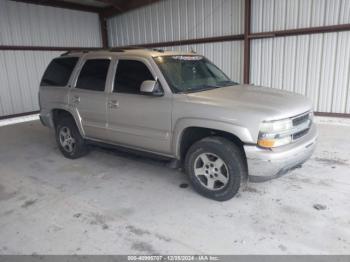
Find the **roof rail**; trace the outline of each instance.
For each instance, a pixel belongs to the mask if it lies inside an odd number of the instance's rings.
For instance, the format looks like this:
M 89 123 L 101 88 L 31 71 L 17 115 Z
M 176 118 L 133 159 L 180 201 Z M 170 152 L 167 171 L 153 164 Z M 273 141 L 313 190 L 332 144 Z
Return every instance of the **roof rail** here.
M 101 49 L 101 51 L 105 50 L 103 51 L 117 52 L 123 52 L 126 50 L 123 48 L 109 48 L 105 49 Z
M 104 49 L 100 48 L 102 49 L 95 48 L 97 49 L 88 50 L 80 49 L 82 50 L 76 49 L 72 50 L 68 50 L 68 51 L 63 53 L 62 55 L 61 53 L 61 56 L 65 56 L 73 53 L 87 53 L 97 51 L 101 51 L 105 50 L 106 51 L 111 51 L 107 49 Z
M 87 49 L 79 49 L 69 50 L 61 55 L 61 56 L 65 56 L 72 53 L 85 53 L 97 51 L 123 52 L 127 51 L 128 50 L 143 49 L 147 49 L 147 48 L 140 47 L 136 46 L 129 46 L 125 47 L 117 47 L 105 48 Z M 153 48 L 148 50 L 151 50 L 155 51 L 164 53 L 164 50 L 162 49 Z
M 108 51 L 117 52 L 123 52 L 129 50 L 143 49 L 145 48 L 134 46 L 128 46 L 126 47 L 114 47 L 105 49 Z
M 76 49 L 72 50 L 68 50 L 68 51 L 63 53 L 63 54 L 60 55 L 63 56 L 73 53 L 79 53 L 77 52 L 82 53 L 87 53 L 91 51 L 96 51 L 94 50 L 87 50 L 81 49 L 83 50 Z M 97 48 L 96 50 L 98 50 Z
M 154 48 L 150 50 L 152 50 L 158 52 L 164 53 L 164 50 L 159 48 Z

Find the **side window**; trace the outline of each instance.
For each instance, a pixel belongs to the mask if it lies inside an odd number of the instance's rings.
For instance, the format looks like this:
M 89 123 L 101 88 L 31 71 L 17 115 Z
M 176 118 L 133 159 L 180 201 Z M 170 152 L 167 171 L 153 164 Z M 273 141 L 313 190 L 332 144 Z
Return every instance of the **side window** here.
M 76 88 L 97 91 L 103 91 L 105 90 L 105 86 L 110 60 L 108 59 L 91 59 L 86 61 L 82 68 L 79 76 L 77 81 Z
M 153 76 L 145 64 L 139 61 L 133 60 L 119 60 L 118 62 L 114 84 L 114 92 L 125 93 L 136 94 L 140 93 L 140 87 L 143 81 L 148 80 L 154 80 Z
M 40 84 L 42 86 L 66 86 L 68 82 L 72 72 L 79 59 L 78 57 L 67 57 L 65 58 L 56 58 L 52 60 L 45 71 Z

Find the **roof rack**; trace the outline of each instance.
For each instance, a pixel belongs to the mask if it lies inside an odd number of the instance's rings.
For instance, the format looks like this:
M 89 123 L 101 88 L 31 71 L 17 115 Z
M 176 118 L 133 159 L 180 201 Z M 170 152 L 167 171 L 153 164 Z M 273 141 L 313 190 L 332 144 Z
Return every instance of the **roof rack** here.
M 82 50 L 84 49 L 80 50 L 76 49 L 74 50 L 69 50 L 61 54 L 61 56 L 65 56 L 69 54 L 77 52 L 82 53 L 88 53 L 90 51 L 95 51 L 93 50 Z M 98 50 L 97 48 L 96 50 Z
M 142 47 L 132 46 L 128 46 L 130 47 L 114 47 L 105 49 L 106 51 L 119 52 L 123 52 L 129 50 L 142 49 Z
M 152 50 L 158 52 L 164 53 L 164 50 L 159 48 L 154 48 L 150 50 Z
M 128 50 L 132 50 L 141 49 L 150 50 L 163 53 L 166 51 L 164 49 L 156 48 L 147 48 L 136 46 L 129 46 L 127 47 L 119 47 L 105 48 L 101 48 L 83 49 L 78 49 L 70 50 L 62 54 L 61 55 L 61 56 L 65 56 L 70 54 L 73 53 L 87 53 L 96 51 L 119 52 L 124 52 Z

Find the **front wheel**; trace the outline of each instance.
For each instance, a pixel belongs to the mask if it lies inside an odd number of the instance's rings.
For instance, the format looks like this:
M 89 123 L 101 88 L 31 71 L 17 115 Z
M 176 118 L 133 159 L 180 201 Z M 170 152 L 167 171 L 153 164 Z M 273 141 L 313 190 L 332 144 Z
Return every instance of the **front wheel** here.
M 188 151 L 186 155 L 185 164 L 186 173 L 188 174 L 192 185 L 197 192 L 206 197 L 219 201 L 223 201 L 231 199 L 238 191 L 242 182 L 246 176 L 246 170 L 244 162 L 243 154 L 239 148 L 233 142 L 221 137 L 207 137 L 193 144 Z

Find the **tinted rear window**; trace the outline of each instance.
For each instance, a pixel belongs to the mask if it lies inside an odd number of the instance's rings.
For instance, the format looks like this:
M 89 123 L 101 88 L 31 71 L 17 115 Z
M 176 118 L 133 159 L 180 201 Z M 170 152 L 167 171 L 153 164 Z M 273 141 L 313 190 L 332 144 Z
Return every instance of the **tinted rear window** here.
M 53 59 L 47 68 L 45 72 L 41 81 L 41 86 L 66 86 L 68 82 L 72 72 L 79 59 L 78 57 L 69 57 L 65 58 L 59 58 Z

